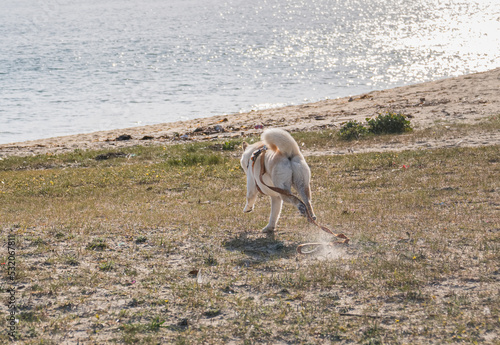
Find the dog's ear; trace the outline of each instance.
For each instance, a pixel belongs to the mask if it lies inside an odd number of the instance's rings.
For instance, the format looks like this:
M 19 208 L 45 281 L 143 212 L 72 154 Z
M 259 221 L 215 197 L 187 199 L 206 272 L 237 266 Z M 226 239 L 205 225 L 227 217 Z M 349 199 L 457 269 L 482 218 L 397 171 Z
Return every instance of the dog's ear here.
M 245 149 L 250 145 L 246 142 L 244 140 L 242 144 L 243 150 L 247 150 Z

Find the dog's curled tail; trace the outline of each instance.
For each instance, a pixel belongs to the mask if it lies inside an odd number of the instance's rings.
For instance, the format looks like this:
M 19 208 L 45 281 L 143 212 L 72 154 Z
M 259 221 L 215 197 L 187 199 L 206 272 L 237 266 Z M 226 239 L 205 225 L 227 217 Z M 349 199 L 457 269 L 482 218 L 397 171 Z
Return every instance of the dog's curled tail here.
M 268 148 L 274 151 L 280 151 L 289 158 L 297 155 L 301 155 L 299 147 L 297 143 L 291 135 L 287 131 L 277 128 L 269 129 L 264 131 L 261 137 L 262 141 L 264 141 Z

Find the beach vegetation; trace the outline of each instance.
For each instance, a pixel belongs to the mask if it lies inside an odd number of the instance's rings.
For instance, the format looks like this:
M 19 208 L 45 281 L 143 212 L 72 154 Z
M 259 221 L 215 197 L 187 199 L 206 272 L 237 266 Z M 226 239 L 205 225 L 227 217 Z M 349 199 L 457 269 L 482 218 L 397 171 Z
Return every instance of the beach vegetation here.
M 346 140 L 357 140 L 369 133 L 368 132 L 367 128 L 361 123 L 357 122 L 356 120 L 352 120 L 347 122 L 343 124 L 339 131 L 339 135 L 341 139 Z
M 410 121 L 404 114 L 391 112 L 387 112 L 384 114 L 379 114 L 374 118 L 367 118 L 367 128 L 369 133 L 378 134 L 388 134 L 403 133 L 412 131 L 412 127 Z
M 363 124 L 355 120 L 348 121 L 342 125 L 339 131 L 339 137 L 343 140 L 357 140 L 365 137 L 369 134 L 375 135 L 386 134 L 398 134 L 410 132 L 413 130 L 409 119 L 403 114 L 399 113 L 388 112 L 384 114 L 379 114 L 374 118 L 366 118 L 366 126 Z

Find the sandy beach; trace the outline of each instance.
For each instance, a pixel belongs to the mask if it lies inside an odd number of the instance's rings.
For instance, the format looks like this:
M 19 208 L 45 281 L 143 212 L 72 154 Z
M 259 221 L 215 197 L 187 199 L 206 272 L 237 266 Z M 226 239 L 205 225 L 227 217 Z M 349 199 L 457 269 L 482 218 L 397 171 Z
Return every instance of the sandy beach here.
M 489 71 L 452 78 L 367 93 L 350 97 L 326 100 L 314 103 L 227 115 L 184 121 L 66 136 L 23 142 L 0 145 L 0 157 L 52 154 L 72 151 L 76 149 L 109 149 L 137 145 L 148 145 L 165 144 L 185 141 L 224 140 L 254 135 L 269 127 L 280 127 L 290 131 L 307 131 L 332 128 L 337 128 L 344 122 L 351 120 L 363 121 L 367 118 L 388 111 L 400 112 L 410 117 L 415 129 L 425 129 L 437 123 L 473 123 L 484 118 L 500 113 L 500 67 Z M 435 141 L 427 140 L 423 142 L 396 144 L 389 147 L 361 147 L 354 143 L 351 152 L 395 150 L 409 149 L 418 147 L 473 146 L 500 143 L 500 133 L 475 133 L 469 136 L 457 138 L 452 135 Z

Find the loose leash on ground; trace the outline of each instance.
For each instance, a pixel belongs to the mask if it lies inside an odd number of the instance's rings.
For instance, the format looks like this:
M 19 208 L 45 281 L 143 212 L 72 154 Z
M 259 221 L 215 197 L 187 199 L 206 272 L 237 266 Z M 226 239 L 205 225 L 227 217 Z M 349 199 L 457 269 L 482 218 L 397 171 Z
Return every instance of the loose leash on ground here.
M 317 251 L 321 248 L 327 247 L 331 247 L 342 244 L 347 245 L 350 240 L 347 236 L 342 233 L 338 234 L 335 233 L 328 228 L 317 223 L 315 219 L 311 215 L 309 210 L 301 199 L 287 191 L 281 188 L 267 185 L 263 180 L 263 176 L 266 172 L 264 159 L 267 148 L 264 144 L 264 146 L 253 152 L 251 159 L 252 161 L 252 168 L 254 167 L 255 163 L 259 156 L 261 157 L 261 167 L 259 175 L 259 179 L 262 184 L 268 188 L 276 192 L 287 196 L 304 206 L 307 218 L 309 222 L 315 225 L 324 231 L 338 238 L 342 239 L 341 241 L 321 242 L 313 242 L 301 244 L 296 249 L 298 253 L 304 255 L 311 254 Z M 257 183 L 256 185 L 259 192 L 263 194 Z M 311 248 L 310 250 L 306 250 L 307 248 Z

